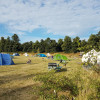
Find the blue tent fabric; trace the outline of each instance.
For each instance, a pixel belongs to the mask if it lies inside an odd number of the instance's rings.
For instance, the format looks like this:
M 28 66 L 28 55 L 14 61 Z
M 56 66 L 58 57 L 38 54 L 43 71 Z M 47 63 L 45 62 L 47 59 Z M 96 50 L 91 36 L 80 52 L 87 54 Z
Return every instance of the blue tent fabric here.
M 14 65 L 14 63 L 11 57 L 10 58 L 10 54 L 1 54 L 0 52 L 0 65 Z
M 48 57 L 44 54 L 36 54 L 40 57 Z
M 13 59 L 14 59 L 14 56 L 12 55 L 9 56 Z
M 14 53 L 13 56 L 21 56 L 17 53 Z

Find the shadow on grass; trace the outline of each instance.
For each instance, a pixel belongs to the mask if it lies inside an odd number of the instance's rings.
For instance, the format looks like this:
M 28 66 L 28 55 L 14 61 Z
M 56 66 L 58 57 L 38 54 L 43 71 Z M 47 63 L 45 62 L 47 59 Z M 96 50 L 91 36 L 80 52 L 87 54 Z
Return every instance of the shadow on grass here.
M 67 68 L 63 68 L 62 67 L 61 72 L 67 71 Z
M 24 87 L 13 89 L 12 88 L 9 92 L 9 90 L 4 93 L 0 95 L 0 100 L 38 100 L 38 97 L 35 95 L 33 93 L 34 90 L 31 88 L 35 85 L 29 85 Z
M 67 68 L 63 68 L 60 70 L 55 71 L 57 72 L 63 72 L 67 71 Z
M 26 75 L 21 74 L 11 75 L 0 76 L 0 85 L 11 82 L 12 81 L 13 81 L 20 80 L 18 81 L 23 80 L 27 80 L 27 79 L 35 77 L 36 75 L 40 75 L 45 74 L 47 73 L 38 73 L 34 74 L 30 74 Z
M 15 63 L 15 65 L 27 64 L 28 63 Z
M 18 75 L 11 75 L 1 76 L 0 79 L 0 85 L 11 82 L 12 81 L 20 80 L 24 80 L 29 78 L 33 78 L 36 74 L 32 74 L 28 75 L 16 74 Z
M 27 62 L 25 63 L 15 63 L 15 65 L 20 65 L 25 64 L 29 65 L 34 64 L 40 64 L 38 63 L 31 63 L 27 64 Z

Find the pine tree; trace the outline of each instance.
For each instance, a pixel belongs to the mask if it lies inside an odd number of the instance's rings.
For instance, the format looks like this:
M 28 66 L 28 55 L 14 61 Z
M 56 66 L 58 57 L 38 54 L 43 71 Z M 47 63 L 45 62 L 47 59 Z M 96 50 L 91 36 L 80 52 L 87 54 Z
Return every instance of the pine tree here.
M 77 37 L 73 39 L 72 45 L 72 49 L 74 53 L 79 52 L 78 47 L 79 49 L 80 45 L 81 42 L 79 37 Z
M 72 42 L 70 37 L 69 36 L 65 36 L 64 41 L 62 45 L 62 50 L 67 53 L 73 52 L 72 51 Z
M 5 41 L 4 37 L 1 37 L 0 48 L 0 52 L 4 52 L 5 42 Z

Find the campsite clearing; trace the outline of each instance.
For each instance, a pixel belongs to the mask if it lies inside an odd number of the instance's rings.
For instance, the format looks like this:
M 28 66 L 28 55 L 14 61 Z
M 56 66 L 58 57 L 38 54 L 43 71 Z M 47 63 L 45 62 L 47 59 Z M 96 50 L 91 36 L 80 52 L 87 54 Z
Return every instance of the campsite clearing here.
M 34 91 L 32 87 L 33 87 L 37 84 L 33 79 L 36 75 L 40 75 L 44 73 L 48 73 L 48 63 L 59 63 L 59 61 L 49 60 L 51 59 L 44 58 L 44 60 L 40 57 L 30 57 L 32 56 L 25 57 L 24 55 L 22 56 L 15 56 L 13 60 L 15 64 L 15 65 L 4 66 L 0 66 L 0 100 L 40 100 L 38 95 L 33 94 Z M 76 77 L 77 79 L 79 75 L 80 76 L 82 80 L 83 79 L 82 83 L 84 87 L 84 89 L 79 91 L 79 95 L 76 98 L 76 100 L 87 100 L 88 94 L 91 93 L 91 89 L 89 89 L 90 81 L 91 77 L 95 80 L 100 80 L 100 76 L 96 73 L 93 71 L 89 71 L 82 68 L 81 62 L 81 58 L 78 57 L 78 55 L 68 54 L 70 55 L 64 54 L 70 59 L 72 60 L 68 61 L 66 62 L 68 62 L 66 66 L 63 66 L 63 64 L 59 64 L 63 67 L 62 68 L 61 72 L 57 72 L 56 74 L 69 77 L 70 79 L 74 79 L 74 76 L 78 76 Z M 28 59 L 31 59 L 31 64 L 28 64 L 26 63 Z M 80 83 L 78 84 L 80 87 L 81 82 L 79 80 Z M 38 84 L 40 84 L 39 81 Z

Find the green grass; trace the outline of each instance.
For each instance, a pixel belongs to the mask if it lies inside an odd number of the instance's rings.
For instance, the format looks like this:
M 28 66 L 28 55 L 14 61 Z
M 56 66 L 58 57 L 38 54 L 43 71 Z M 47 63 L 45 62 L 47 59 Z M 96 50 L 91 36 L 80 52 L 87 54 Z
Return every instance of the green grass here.
M 37 57 L 33 57 L 29 56 L 30 57 L 26 57 L 22 55 L 17 57 L 16 57 L 13 59 L 15 63 L 15 65 L 5 66 L 0 66 L 0 100 L 40 100 L 39 95 L 37 95 L 33 94 L 34 90 L 32 87 L 34 87 L 38 84 L 42 85 L 41 84 L 39 81 L 38 83 L 33 80 L 36 75 L 39 75 L 50 72 L 48 70 L 48 63 L 53 62 L 59 63 L 59 61 L 55 61 L 51 60 L 45 58 L 44 60 L 41 58 Z M 99 75 L 95 72 L 92 70 L 88 70 L 81 67 L 81 58 L 78 57 L 78 55 L 70 54 L 62 54 L 66 56 L 72 60 L 68 61 L 68 62 L 66 66 L 63 66 L 63 64 L 60 64 L 61 67 L 62 65 L 63 70 L 62 68 L 61 72 L 57 72 L 56 75 L 65 76 L 69 77 L 68 78 L 73 80 L 74 83 L 75 81 L 79 88 L 79 94 L 76 98 L 76 100 L 88 100 L 89 96 L 91 97 L 91 95 L 93 92 L 95 97 L 97 91 L 95 87 L 95 82 L 100 81 L 100 75 Z M 32 60 L 32 63 L 30 64 L 26 64 L 29 58 L 30 59 Z M 92 83 L 93 86 L 91 86 L 91 81 Z M 75 56 L 77 57 L 79 58 L 75 58 Z M 63 91 L 62 94 L 64 94 Z M 96 100 L 98 100 L 97 98 Z

